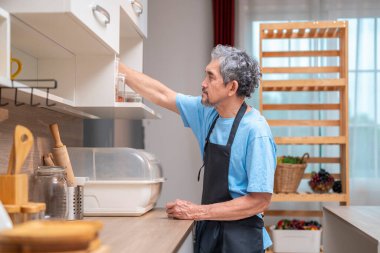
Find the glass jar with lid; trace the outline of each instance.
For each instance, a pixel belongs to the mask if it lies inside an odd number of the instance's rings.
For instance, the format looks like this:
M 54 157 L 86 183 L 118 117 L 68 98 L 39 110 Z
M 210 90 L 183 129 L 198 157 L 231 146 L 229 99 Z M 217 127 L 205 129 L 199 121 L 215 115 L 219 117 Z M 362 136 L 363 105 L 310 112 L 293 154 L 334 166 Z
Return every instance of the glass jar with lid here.
M 35 170 L 34 179 L 33 195 L 32 197 L 35 202 L 42 202 L 46 203 L 45 219 L 66 219 L 68 214 L 67 191 L 66 173 L 63 167 L 55 166 L 40 166 Z

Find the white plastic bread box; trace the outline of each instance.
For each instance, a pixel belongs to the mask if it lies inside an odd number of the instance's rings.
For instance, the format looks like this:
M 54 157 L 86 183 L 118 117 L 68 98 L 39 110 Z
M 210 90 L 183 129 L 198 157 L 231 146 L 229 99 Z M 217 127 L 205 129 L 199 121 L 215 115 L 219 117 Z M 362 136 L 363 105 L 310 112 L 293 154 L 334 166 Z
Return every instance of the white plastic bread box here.
M 140 216 L 153 208 L 160 194 L 162 185 L 164 181 L 161 165 L 155 156 L 142 150 L 127 148 L 74 148 L 72 147 L 68 149 L 75 176 L 80 177 L 88 177 L 89 179 L 84 186 L 84 216 Z

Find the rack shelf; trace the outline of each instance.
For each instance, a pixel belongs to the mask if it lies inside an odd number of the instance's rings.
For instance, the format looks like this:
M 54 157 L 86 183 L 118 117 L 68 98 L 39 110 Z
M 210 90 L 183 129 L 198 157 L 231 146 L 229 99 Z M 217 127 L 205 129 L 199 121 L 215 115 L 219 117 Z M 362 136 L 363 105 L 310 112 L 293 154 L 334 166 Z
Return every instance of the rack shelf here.
M 339 120 L 268 120 L 268 123 L 272 126 L 339 126 L 340 122 Z
M 287 201 L 294 202 L 317 202 L 315 201 L 322 202 L 343 202 L 347 200 L 347 195 L 345 194 L 329 193 L 324 194 L 308 193 L 298 193 L 286 194 L 280 193 L 278 194 L 273 194 L 272 198 L 272 202 L 289 202 Z
M 261 39 L 282 39 L 315 38 L 341 38 L 345 32 L 347 28 L 347 22 L 343 21 L 317 21 L 315 22 L 297 22 L 283 23 L 261 24 L 260 28 L 262 32 Z
M 337 50 L 319 50 L 314 51 L 275 51 L 263 52 L 262 55 L 264 57 L 323 57 L 321 56 L 330 57 L 335 57 L 339 56 L 339 51 Z
M 263 104 L 262 106 L 263 110 L 339 110 L 340 106 L 340 104 Z
M 343 205 L 348 205 L 350 201 L 349 192 L 349 170 L 348 161 L 349 157 L 348 120 L 348 64 L 347 59 L 348 23 L 344 21 L 325 21 L 321 22 L 300 22 L 260 24 L 260 62 L 264 73 L 259 91 L 260 101 L 260 111 L 265 115 L 265 111 L 308 111 L 312 112 L 325 111 L 333 111 L 339 115 L 339 119 L 297 119 L 275 118 L 273 113 L 268 123 L 272 127 L 316 127 L 321 128 L 334 127 L 338 129 L 338 133 L 334 136 L 275 136 L 276 145 L 314 145 L 318 146 L 329 145 L 337 145 L 339 149 L 339 157 L 310 157 L 306 162 L 316 164 L 332 164 L 339 165 L 340 171 L 331 174 L 334 178 L 342 181 L 342 193 L 334 193 L 318 194 L 309 192 L 293 193 L 281 193 L 273 194 L 272 202 L 337 202 Z M 326 104 L 306 103 L 272 104 L 263 102 L 263 93 L 278 92 L 302 92 L 334 92 L 339 94 L 339 102 Z M 284 43 L 289 44 L 291 39 L 308 39 L 312 42 L 316 39 L 333 39 L 339 47 L 320 50 L 298 50 L 292 49 L 288 51 L 269 50 L 276 47 L 266 47 L 266 43 Z M 264 215 L 281 216 L 322 216 L 321 210 L 268 210 Z M 269 64 L 276 58 L 290 62 L 294 59 L 299 57 L 308 58 L 307 65 L 281 67 L 277 65 L 273 66 Z M 289 77 L 285 80 L 278 80 L 273 76 L 284 76 L 283 73 Z M 311 173 L 305 173 L 302 179 L 307 180 L 311 178 Z M 303 74 L 310 75 L 310 79 L 302 75 L 302 79 L 293 74 Z M 282 113 L 278 115 L 287 115 Z
M 336 91 L 345 88 L 346 84 L 346 79 L 300 79 L 298 80 L 263 80 L 262 85 L 263 91 Z
M 335 145 L 346 144 L 346 140 L 347 141 L 345 136 L 331 137 L 324 137 L 320 136 L 316 137 L 306 136 L 304 137 L 275 137 L 275 140 L 276 144 L 281 145 L 311 145 L 315 144 L 328 145 Z
M 274 216 L 296 216 L 313 217 L 321 217 L 323 216 L 323 212 L 322 211 L 304 210 L 269 210 L 265 212 L 265 215 Z

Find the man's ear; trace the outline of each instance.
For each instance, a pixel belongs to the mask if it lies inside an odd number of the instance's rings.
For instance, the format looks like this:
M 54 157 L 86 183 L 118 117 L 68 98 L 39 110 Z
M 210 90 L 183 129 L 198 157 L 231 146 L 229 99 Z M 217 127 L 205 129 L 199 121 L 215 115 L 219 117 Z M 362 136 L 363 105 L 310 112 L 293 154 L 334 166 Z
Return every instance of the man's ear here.
M 237 81 L 235 80 L 234 80 L 229 83 L 230 88 L 229 86 L 229 91 L 228 95 L 231 96 L 235 95 L 237 92 L 239 85 Z

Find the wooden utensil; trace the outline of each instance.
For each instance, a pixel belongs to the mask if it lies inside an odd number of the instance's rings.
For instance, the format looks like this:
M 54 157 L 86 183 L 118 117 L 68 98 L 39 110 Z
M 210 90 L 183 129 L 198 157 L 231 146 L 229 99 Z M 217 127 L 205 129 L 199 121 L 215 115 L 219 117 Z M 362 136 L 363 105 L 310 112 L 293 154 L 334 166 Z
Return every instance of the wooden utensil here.
M 17 125 L 15 129 L 14 138 L 14 174 L 18 174 L 25 161 L 25 160 L 28 155 L 30 151 L 34 141 L 33 136 L 30 130 L 23 126 L 19 125 Z
M 62 143 L 57 123 L 56 123 L 49 125 L 51 133 L 53 137 L 55 144 L 55 148 L 53 148 L 53 154 L 56 165 L 64 167 L 66 171 L 67 180 L 67 184 L 69 187 L 74 186 L 76 185 L 73 171 L 71 163 L 66 146 Z
M 8 166 L 8 171 L 6 175 L 0 175 L 0 199 L 4 204 L 11 205 L 17 205 L 24 204 L 28 202 L 28 176 L 25 174 L 19 174 L 19 172 L 24 163 L 25 160 L 28 155 L 33 144 L 33 136 L 29 129 L 18 124 L 15 129 L 14 136 L 14 142 L 11 150 L 10 155 Z
M 10 175 L 13 173 L 14 169 L 14 144 L 12 144 L 12 146 L 9 157 L 8 165 L 8 169 L 7 174 Z

